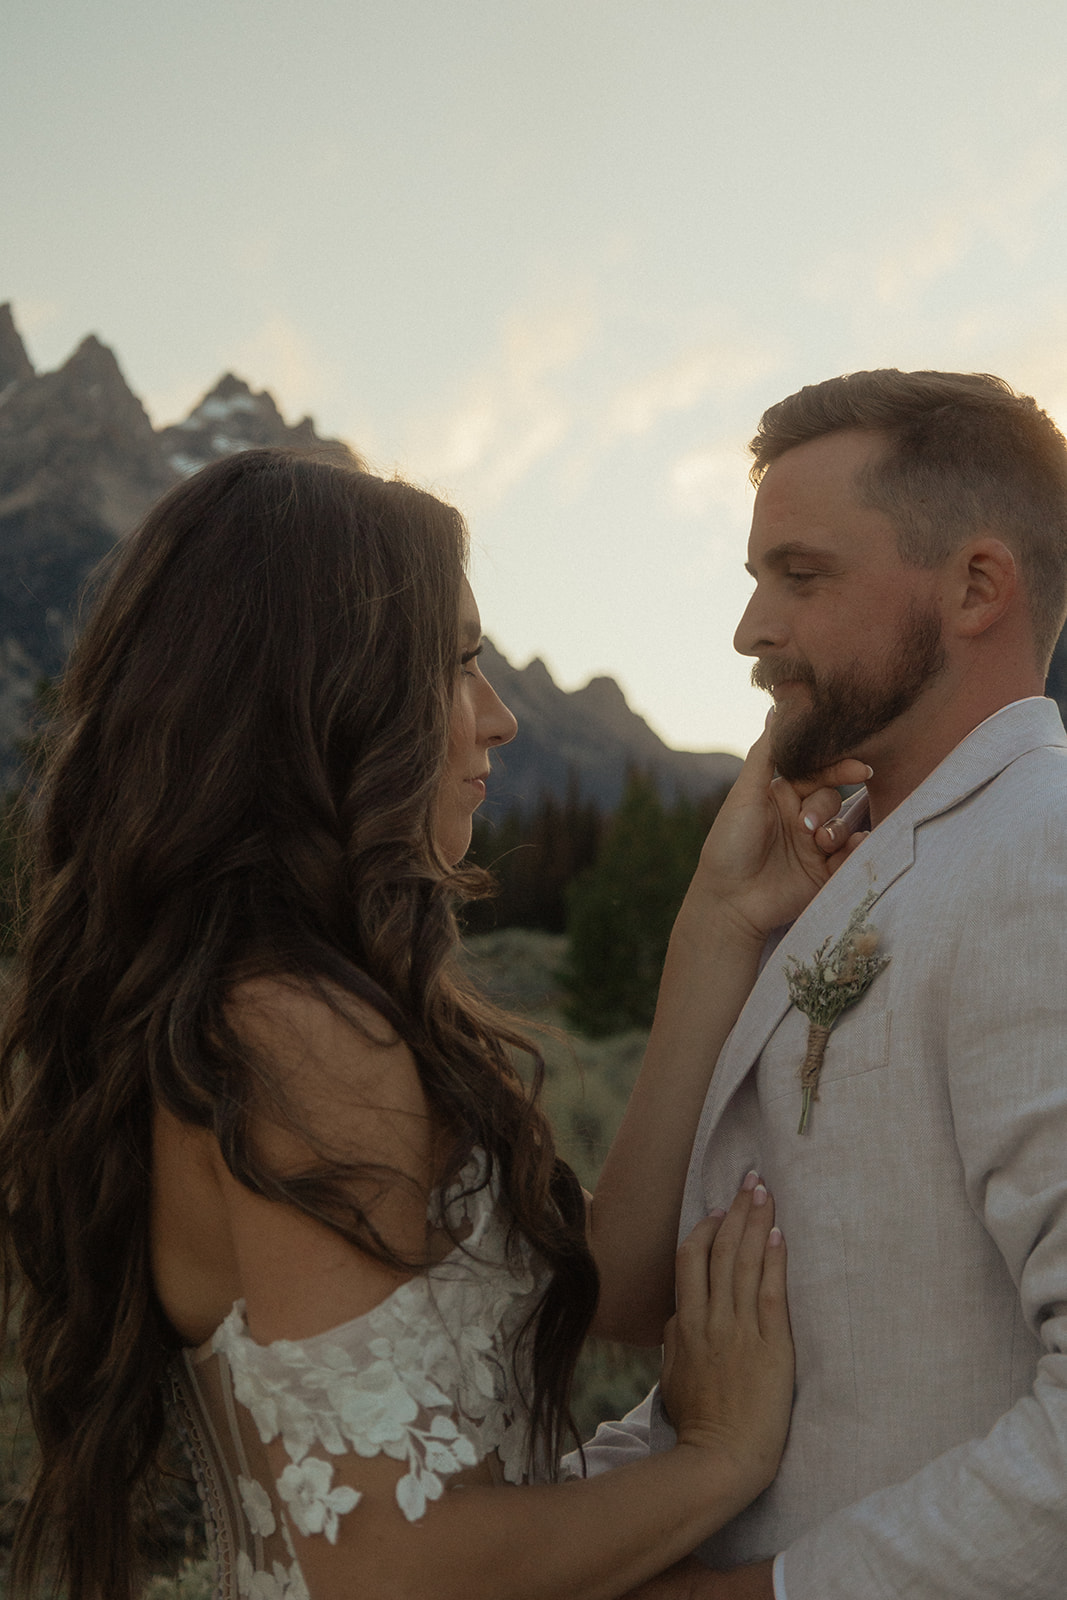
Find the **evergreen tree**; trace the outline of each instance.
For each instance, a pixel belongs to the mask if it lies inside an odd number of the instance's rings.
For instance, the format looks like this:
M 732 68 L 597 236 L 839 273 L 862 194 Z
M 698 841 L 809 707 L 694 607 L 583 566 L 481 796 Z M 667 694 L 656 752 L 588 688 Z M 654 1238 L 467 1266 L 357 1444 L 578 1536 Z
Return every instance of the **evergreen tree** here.
M 545 792 L 528 813 L 514 806 L 498 823 L 476 816 L 469 859 L 493 871 L 501 887 L 494 898 L 465 908 L 464 919 L 468 933 L 481 933 L 504 927 L 520 926 L 561 933 L 566 929 L 568 888 L 575 876 L 594 861 L 605 822 L 596 802 L 582 798 L 576 779 L 572 776 L 564 802 Z
M 575 880 L 569 893 L 568 955 L 560 977 L 568 996 L 566 1015 L 572 1026 L 593 1037 L 650 1026 L 671 928 L 699 858 L 700 847 L 723 796 L 719 795 L 699 803 L 683 797 L 666 809 L 651 774 L 633 770 L 617 812 L 605 832 L 595 863 Z
M 19 842 L 27 817 L 22 787 L 0 793 L 0 958 L 13 957 L 18 945 L 21 919 L 18 888 Z M 58 690 L 57 682 L 43 677 L 37 683 L 29 715 L 28 733 L 15 741 L 15 748 L 28 766 L 38 754 L 45 726 L 54 713 Z

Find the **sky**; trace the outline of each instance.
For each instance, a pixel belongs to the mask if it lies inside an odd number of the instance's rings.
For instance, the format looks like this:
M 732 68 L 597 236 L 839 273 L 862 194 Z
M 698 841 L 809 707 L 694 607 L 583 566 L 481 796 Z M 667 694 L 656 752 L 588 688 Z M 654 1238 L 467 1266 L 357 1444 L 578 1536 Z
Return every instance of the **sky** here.
M 669 744 L 742 751 L 760 731 L 767 704 L 730 642 L 752 584 L 742 569 L 751 506 L 746 445 L 764 408 L 810 381 L 874 366 L 999 372 L 1067 427 L 1067 9 L 1062 0 L 761 0 L 246 0 L 5 0 L 0 61 L 0 282 L 38 371 L 59 366 L 90 331 L 110 345 L 156 426 L 180 419 L 227 369 L 270 391 L 290 422 L 310 411 L 322 433 L 346 438 L 382 474 L 399 473 L 459 505 L 472 529 L 474 583 L 486 632 L 517 666 L 539 655 L 566 689 L 608 673 Z

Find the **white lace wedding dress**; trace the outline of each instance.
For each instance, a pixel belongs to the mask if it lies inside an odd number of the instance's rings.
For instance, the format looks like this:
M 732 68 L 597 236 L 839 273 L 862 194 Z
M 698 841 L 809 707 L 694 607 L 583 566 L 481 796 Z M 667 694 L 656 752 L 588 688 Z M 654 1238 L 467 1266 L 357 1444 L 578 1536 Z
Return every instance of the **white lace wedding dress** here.
M 447 1477 L 485 1460 L 497 1482 L 523 1482 L 528 1435 L 521 1389 L 528 1389 L 529 1337 L 523 1332 L 545 1286 L 524 1242 L 510 1244 L 490 1187 L 459 1199 L 478 1167 L 465 1171 L 441 1208 L 465 1243 L 424 1274 L 410 1279 L 370 1312 L 308 1339 L 259 1345 L 249 1337 L 240 1300 L 209 1342 L 178 1357 L 174 1370 L 175 1406 L 203 1503 L 217 1576 L 216 1600 L 309 1600 L 294 1545 L 293 1531 L 337 1541 L 339 1519 L 353 1514 L 361 1496 L 350 1486 L 334 1484 L 336 1458 L 355 1452 L 366 1458 L 382 1453 L 408 1467 L 395 1492 L 405 1518 L 415 1522 L 444 1490 Z M 289 1459 L 280 1477 L 271 1473 L 264 1445 L 280 1437 Z

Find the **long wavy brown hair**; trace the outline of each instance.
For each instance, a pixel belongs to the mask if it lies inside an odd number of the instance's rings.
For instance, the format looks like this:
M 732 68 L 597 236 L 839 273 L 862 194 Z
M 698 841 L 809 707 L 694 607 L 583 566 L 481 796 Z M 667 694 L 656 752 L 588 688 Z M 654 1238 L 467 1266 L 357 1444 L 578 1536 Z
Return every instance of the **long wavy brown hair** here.
M 429 822 L 445 759 L 451 698 L 459 660 L 458 611 L 467 537 L 459 513 L 416 488 L 283 452 L 254 449 L 209 467 L 171 492 L 112 558 L 65 678 L 30 811 L 28 914 L 0 1052 L 4 1117 L 0 1141 L 0 1205 L 7 1296 L 21 1300 L 20 1348 L 41 1455 L 16 1537 L 11 1578 L 15 1595 L 65 1585 L 71 1600 L 123 1600 L 137 1591 L 132 1502 L 152 1478 L 163 1429 L 165 1368 L 177 1341 L 153 1293 L 149 1245 L 151 1122 L 156 1105 L 215 1135 L 231 1172 L 250 1189 L 320 1217 L 373 1257 L 403 1266 L 356 1199 L 358 1170 L 335 1151 L 295 1178 L 265 1168 L 249 1135 L 255 1113 L 282 1100 L 279 1085 L 228 1024 L 226 1003 L 236 981 L 259 974 L 294 978 L 342 1008 L 348 996 L 375 1006 L 411 1048 L 430 1107 L 450 1136 L 446 1183 L 483 1147 L 512 1224 L 552 1268 L 533 1338 L 532 1426 L 538 1450 L 554 1459 L 567 1429 L 569 1380 L 596 1301 L 596 1273 L 585 1242 L 580 1187 L 555 1150 L 539 1101 L 540 1060 L 508 1021 L 465 983 L 456 964 L 456 903 L 487 890 L 484 874 L 447 865 L 435 850 Z M 513 1064 L 516 1050 L 530 1052 L 532 1090 Z M 299 1107 L 281 1107 L 302 1133 Z

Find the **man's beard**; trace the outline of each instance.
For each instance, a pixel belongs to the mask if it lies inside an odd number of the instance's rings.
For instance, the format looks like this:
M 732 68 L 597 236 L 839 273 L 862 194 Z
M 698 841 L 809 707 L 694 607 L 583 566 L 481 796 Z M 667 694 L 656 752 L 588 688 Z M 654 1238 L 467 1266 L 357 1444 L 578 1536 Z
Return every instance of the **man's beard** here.
M 806 662 L 767 655 L 754 667 L 751 675 L 754 686 L 772 692 L 774 683 L 795 682 L 807 685 L 812 696 L 809 708 L 792 713 L 778 712 L 771 725 L 771 745 L 777 771 L 788 780 L 805 779 L 850 754 L 913 706 L 927 683 L 940 673 L 946 663 L 939 615 L 915 608 L 909 613 L 891 653 L 877 665 L 855 662 L 849 667 L 820 679 Z

